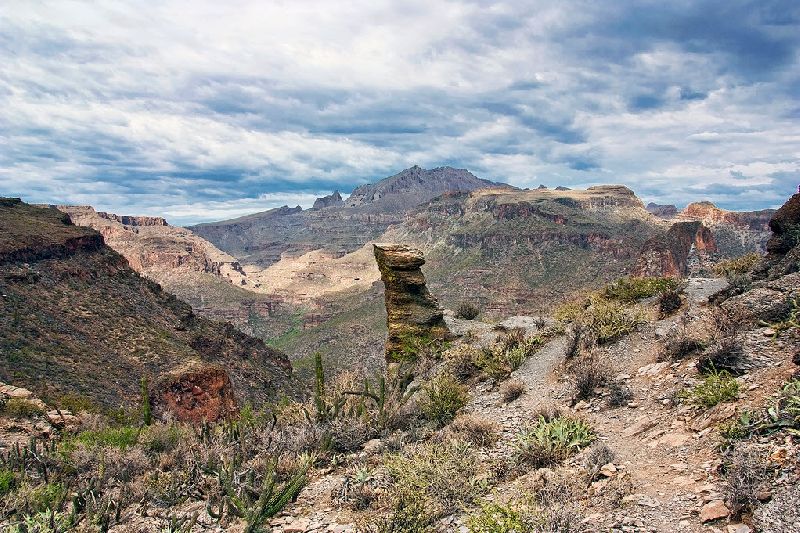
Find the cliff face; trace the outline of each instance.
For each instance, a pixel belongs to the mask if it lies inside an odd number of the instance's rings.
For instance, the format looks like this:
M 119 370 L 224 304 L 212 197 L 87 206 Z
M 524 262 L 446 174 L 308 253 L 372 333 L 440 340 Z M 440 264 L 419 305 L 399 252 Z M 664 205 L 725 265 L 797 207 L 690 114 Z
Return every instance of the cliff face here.
M 34 207 L 18 201 L 4 200 L 0 202 L 0 291 L 4 296 L 0 301 L 0 347 L 3 363 L 0 367 L 0 381 L 19 383 L 47 400 L 68 393 L 80 394 L 105 407 L 134 407 L 139 401 L 139 379 L 145 376 L 152 384 L 160 376 L 190 363 L 217 364 L 229 374 L 234 390 L 242 399 L 259 403 L 275 398 L 285 390 L 291 378 L 291 366 L 283 354 L 266 347 L 262 341 L 246 336 L 227 324 L 213 322 L 197 317 L 189 306 L 134 272 L 123 257 L 104 244 L 101 235 L 92 229 L 73 225 L 66 215 L 54 209 Z
M 689 275 L 691 271 L 708 264 L 712 254 L 717 253 L 717 247 L 711 231 L 700 222 L 679 222 L 672 225 L 665 235 L 652 238 L 645 243 L 633 273 L 638 276 L 661 276 L 684 277 Z
M 711 230 L 717 245 L 718 252 L 721 257 L 736 257 L 755 252 L 763 252 L 770 234 L 768 224 L 775 210 L 766 210 L 747 212 L 734 212 L 717 208 L 712 202 L 698 202 L 690 204 L 675 217 L 675 221 L 700 222 Z

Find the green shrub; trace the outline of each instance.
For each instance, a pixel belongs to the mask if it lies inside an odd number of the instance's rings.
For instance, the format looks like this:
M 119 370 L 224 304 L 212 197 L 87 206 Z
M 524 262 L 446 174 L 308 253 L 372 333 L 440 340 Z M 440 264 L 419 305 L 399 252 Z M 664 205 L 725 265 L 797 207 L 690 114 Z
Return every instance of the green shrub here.
M 2 469 L 4 470 L 0 470 L 0 497 L 4 496 L 15 488 L 16 482 L 16 478 L 14 472 L 10 470 Z
M 124 450 L 136 444 L 139 438 L 140 430 L 135 427 L 127 426 L 129 427 L 111 428 L 107 428 L 95 431 L 85 431 L 79 434 L 75 438 L 76 441 L 90 447 L 105 447 L 116 448 Z
M 425 418 L 440 425 L 444 425 L 452 421 L 458 411 L 465 406 L 468 400 L 467 389 L 460 384 L 450 374 L 440 374 L 424 385 L 422 389 L 422 396 L 420 400 L 420 407 Z
M 716 275 L 731 278 L 738 275 L 746 274 L 754 269 L 761 259 L 761 255 L 757 253 L 752 253 L 737 258 L 721 261 L 716 264 L 713 269 Z
M 469 443 L 454 439 L 441 443 L 427 443 L 407 451 L 402 454 L 390 457 L 386 463 L 386 467 L 391 483 L 387 490 L 394 508 L 401 501 L 412 495 L 424 498 L 421 502 L 417 502 L 418 507 L 425 510 L 426 515 L 438 518 L 472 503 L 488 490 L 487 477 L 478 454 Z
M 509 533 L 513 532 L 522 533 L 534 530 L 535 525 L 529 518 L 526 513 L 518 511 L 509 505 L 502 505 L 497 503 L 489 502 L 481 505 L 479 510 L 471 514 L 467 519 L 467 523 L 470 533 Z
M 677 279 L 668 277 L 623 277 L 605 287 L 601 292 L 602 296 L 607 299 L 628 303 L 636 302 L 642 299 L 672 291 L 679 287 L 679 282 Z
M 596 339 L 598 344 L 606 344 L 614 341 L 636 330 L 645 320 L 642 313 L 634 309 L 628 309 L 617 302 L 594 298 L 592 303 L 582 314 L 578 319 L 583 325 Z
M 558 415 L 551 419 L 541 415 L 532 426 L 521 431 L 517 436 L 515 446 L 517 454 L 517 462 L 537 468 L 548 466 L 560 462 L 593 442 L 595 438 L 594 432 L 587 423 L 579 419 Z
M 709 408 L 723 402 L 734 400 L 737 396 L 739 391 L 739 384 L 733 376 L 728 371 L 713 371 L 699 384 L 683 395 L 692 403 Z
M 574 322 L 584 311 L 590 304 L 590 300 L 585 298 L 581 298 L 568 301 L 558 306 L 553 314 L 554 318 L 560 322 L 565 323 Z
M 60 409 L 69 411 L 72 413 L 76 414 L 84 412 L 87 413 L 95 413 L 100 411 L 100 409 L 96 403 L 89 397 L 76 393 L 66 393 L 57 399 L 56 403 Z
M 66 488 L 60 483 L 45 483 L 30 490 L 27 495 L 27 505 L 32 513 L 36 513 L 51 510 L 55 510 L 57 504 L 61 502 L 65 496 L 66 492 Z
M 35 416 L 39 416 L 44 414 L 44 410 L 40 406 L 28 400 L 19 398 L 11 398 L 5 402 L 2 408 L 2 414 L 14 418 L 31 418 Z
M 168 452 L 174 450 L 178 445 L 182 435 L 179 426 L 173 424 L 167 425 L 159 424 L 150 426 L 143 433 L 141 439 L 144 448 L 150 452 L 155 454 Z

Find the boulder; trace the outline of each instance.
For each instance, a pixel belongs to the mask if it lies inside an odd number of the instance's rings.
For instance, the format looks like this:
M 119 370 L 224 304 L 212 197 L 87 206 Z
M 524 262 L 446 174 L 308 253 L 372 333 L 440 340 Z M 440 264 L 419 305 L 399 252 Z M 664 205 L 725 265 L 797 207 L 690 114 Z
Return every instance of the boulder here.
M 150 392 L 150 400 L 154 416 L 163 420 L 170 418 L 183 422 L 198 423 L 205 421 L 213 422 L 235 416 L 238 410 L 231 382 L 228 375 L 224 369 L 215 365 L 192 364 L 187 367 L 172 372 L 160 378 Z
M 420 250 L 405 245 L 379 243 L 374 245 L 374 253 L 385 287 L 385 302 L 387 313 L 388 336 L 385 348 L 387 362 L 392 363 L 417 358 L 416 348 L 420 345 L 451 339 L 452 335 L 443 318 L 443 312 L 437 301 L 429 292 L 421 268 L 425 261 L 423 254 Z

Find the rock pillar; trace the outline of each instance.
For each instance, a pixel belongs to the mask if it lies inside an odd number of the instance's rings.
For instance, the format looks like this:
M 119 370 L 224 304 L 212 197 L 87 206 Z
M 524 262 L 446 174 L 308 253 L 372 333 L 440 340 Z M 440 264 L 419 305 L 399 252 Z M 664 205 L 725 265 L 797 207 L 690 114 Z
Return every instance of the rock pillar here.
M 426 262 L 421 251 L 401 244 L 374 244 L 374 253 L 385 287 L 385 302 L 387 314 L 388 338 L 386 344 L 386 360 L 390 363 L 416 359 L 419 346 L 451 338 L 451 334 L 443 318 L 443 313 L 436 300 L 427 289 L 424 276 L 420 268 Z

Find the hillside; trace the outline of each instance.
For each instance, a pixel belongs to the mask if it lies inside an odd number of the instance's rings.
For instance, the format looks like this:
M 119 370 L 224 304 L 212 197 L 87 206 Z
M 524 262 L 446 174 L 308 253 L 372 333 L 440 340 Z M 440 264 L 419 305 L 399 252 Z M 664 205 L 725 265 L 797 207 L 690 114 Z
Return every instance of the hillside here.
M 132 270 L 124 258 L 105 244 L 101 234 L 91 229 L 73 225 L 68 216 L 55 209 L 34 207 L 13 199 L 3 199 L 0 203 L 0 287 L 3 310 L 0 320 L 0 347 L 3 363 L 0 367 L 0 380 L 26 387 L 56 405 L 65 396 L 78 395 L 103 408 L 131 408 L 140 402 L 140 379 L 145 378 L 152 384 L 165 375 L 198 364 L 217 364 L 228 372 L 238 400 L 261 403 L 287 392 L 291 377 L 291 368 L 285 356 L 228 325 L 196 317 L 190 306 Z
M 113 531 L 271 531 L 278 533 L 381 531 L 390 532 L 569 532 L 604 531 L 780 533 L 799 529 L 800 366 L 800 193 L 772 217 L 768 253 L 755 264 L 733 261 L 719 265 L 727 277 L 620 279 L 583 295 L 579 304 L 560 306 L 552 316 L 520 316 L 489 322 L 442 317 L 420 271 L 424 254 L 405 245 L 381 244 L 374 249 L 387 290 L 390 324 L 444 329 L 442 339 L 403 339 L 387 357 L 403 359 L 383 376 L 355 371 L 326 379 L 329 358 L 315 360 L 315 396 L 303 402 L 275 404 L 215 426 L 180 424 L 110 427 L 85 412 L 66 421 L 34 409 L 45 404 L 25 391 L 0 383 L 0 447 L 8 446 L 0 502 L 0 526 L 56 524 L 64 530 L 96 520 Z M 577 191 L 571 199 L 587 211 L 637 206 L 624 190 Z M 53 229 L 38 240 L 52 254 L 75 248 L 86 233 L 63 241 Z M 0 241 L 0 251 L 31 259 L 30 250 Z M 37 439 L 18 455 L 10 443 L 24 443 L 27 436 Z M 42 220 L 35 216 L 24 235 L 36 235 Z M 491 205 L 515 205 L 494 197 Z

